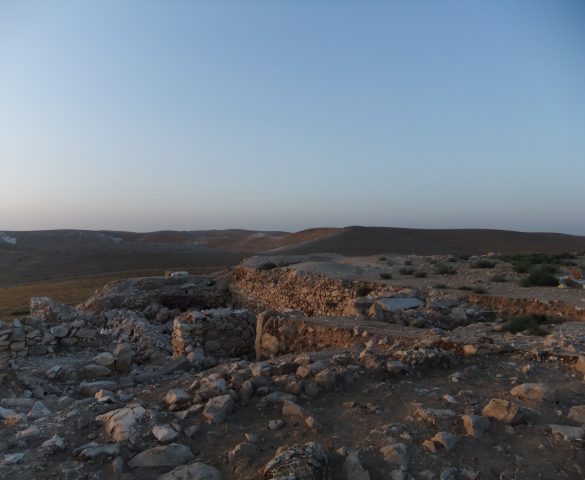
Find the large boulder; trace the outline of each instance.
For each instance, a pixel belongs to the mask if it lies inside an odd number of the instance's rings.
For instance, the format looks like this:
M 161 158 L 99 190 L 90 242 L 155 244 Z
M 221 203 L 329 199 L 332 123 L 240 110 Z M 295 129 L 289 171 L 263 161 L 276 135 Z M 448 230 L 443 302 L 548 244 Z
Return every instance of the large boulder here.
M 369 313 L 370 317 L 383 322 L 396 322 L 396 316 L 400 311 L 415 309 L 422 307 L 423 303 L 420 299 L 413 297 L 404 298 L 398 297 L 391 298 L 377 298 L 371 307 L 370 306 Z
M 134 468 L 141 467 L 173 467 L 182 465 L 193 459 L 194 455 L 187 445 L 173 443 L 167 446 L 159 446 L 148 449 L 136 455 L 128 462 L 129 466 Z
M 170 472 L 159 476 L 157 480 L 222 480 L 222 477 L 219 471 L 215 468 L 202 462 L 197 462 L 190 465 L 185 465 L 177 467 Z
M 208 277 L 190 275 L 189 276 L 148 277 L 119 280 L 110 282 L 79 306 L 82 309 L 94 313 L 99 313 L 110 310 L 119 309 L 142 310 L 155 303 L 171 309 L 178 308 L 185 310 L 192 307 L 205 308 L 222 303 L 222 298 L 225 294 L 220 287 Z
M 303 445 L 298 445 L 283 449 L 279 449 L 275 457 L 266 464 L 263 472 L 265 480 L 275 480 L 287 478 L 293 479 L 312 480 L 322 480 L 328 477 L 329 470 L 328 465 L 328 457 L 326 451 L 323 446 L 318 443 L 310 442 Z
M 122 373 L 128 373 L 131 371 L 132 363 L 132 348 L 128 343 L 122 343 L 118 344 L 113 354 L 114 360 L 114 368 L 117 372 Z
M 482 415 L 488 417 L 498 420 L 511 425 L 516 425 L 524 422 L 526 419 L 525 411 L 518 405 L 512 402 L 506 401 L 508 400 L 493 398 L 489 402 L 482 411 Z
M 204 418 L 213 423 L 220 423 L 224 421 L 232 410 L 235 404 L 233 399 L 227 394 L 212 398 L 208 401 L 203 411 Z
M 140 405 L 132 407 L 127 407 L 110 411 L 104 414 L 97 416 L 95 420 L 102 422 L 105 426 L 106 431 L 113 441 L 118 442 L 128 441 L 133 444 L 137 439 L 139 434 L 139 424 L 146 414 L 146 410 Z

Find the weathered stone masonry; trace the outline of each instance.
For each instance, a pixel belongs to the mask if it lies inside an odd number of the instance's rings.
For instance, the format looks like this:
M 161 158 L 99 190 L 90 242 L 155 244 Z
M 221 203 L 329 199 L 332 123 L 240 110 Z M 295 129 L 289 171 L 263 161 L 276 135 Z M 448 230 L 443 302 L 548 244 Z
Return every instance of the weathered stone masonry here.
M 218 357 L 234 357 L 253 354 L 254 350 L 256 317 L 246 309 L 236 310 L 224 308 L 202 311 L 192 311 L 184 313 L 175 318 L 173 325 L 173 357 L 189 356 L 196 357 L 198 353 L 205 356 L 210 355 Z
M 237 304 L 244 306 L 258 312 L 268 309 L 280 311 L 296 309 L 308 316 L 351 316 L 356 314 L 354 302 L 358 296 L 357 291 L 359 287 L 371 287 L 373 295 L 381 295 L 383 291 L 387 293 L 392 287 L 371 282 L 331 278 L 311 273 L 300 273 L 292 269 L 280 268 L 267 271 L 259 271 L 253 268 L 239 267 L 232 272 L 231 285 L 231 290 Z

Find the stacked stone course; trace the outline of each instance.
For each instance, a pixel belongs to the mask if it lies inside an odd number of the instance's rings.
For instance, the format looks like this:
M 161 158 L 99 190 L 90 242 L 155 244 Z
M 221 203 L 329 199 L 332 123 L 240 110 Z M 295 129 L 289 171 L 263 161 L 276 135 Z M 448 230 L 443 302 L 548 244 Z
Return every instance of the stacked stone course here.
M 177 358 L 188 355 L 196 351 L 200 351 L 206 356 L 210 355 L 216 357 L 234 357 L 253 354 L 254 350 L 256 317 L 249 311 L 245 309 L 234 310 L 226 308 L 219 308 L 210 310 L 186 312 L 175 318 L 173 326 L 173 357 Z
M 240 267 L 233 270 L 231 281 L 231 290 L 237 304 L 245 306 L 257 312 L 269 309 L 280 311 L 295 309 L 308 316 L 350 316 L 356 314 L 355 301 L 360 296 L 357 290 L 361 287 L 372 289 L 370 294 L 377 296 L 394 291 L 393 287 L 372 282 L 338 279 L 312 273 L 303 273 L 287 268 L 280 268 L 267 271 L 260 271 L 254 268 Z

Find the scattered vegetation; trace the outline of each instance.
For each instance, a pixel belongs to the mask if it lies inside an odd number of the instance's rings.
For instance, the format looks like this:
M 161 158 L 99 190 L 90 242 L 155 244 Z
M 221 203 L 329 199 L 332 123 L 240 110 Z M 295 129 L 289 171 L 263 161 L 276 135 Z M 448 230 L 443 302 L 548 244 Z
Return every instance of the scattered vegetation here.
M 468 254 L 460 254 L 457 256 L 460 260 L 467 261 L 470 259 L 470 255 Z
M 268 262 L 264 263 L 257 268 L 258 271 L 266 271 L 278 268 L 278 265 L 273 262 Z
M 521 280 L 520 285 L 524 287 L 540 286 L 544 286 L 555 287 L 559 285 L 558 279 L 553 275 L 556 270 L 554 267 L 548 266 L 543 266 L 539 267 L 534 267 L 530 270 L 527 278 Z
M 380 277 L 385 280 L 393 279 L 392 278 L 392 274 L 388 272 L 382 272 L 381 274 L 380 272 Z
M 480 260 L 475 261 L 470 264 L 470 267 L 476 269 L 491 269 L 495 267 L 497 262 L 485 259 L 478 259 Z
M 562 323 L 560 319 L 538 314 L 530 314 L 521 316 L 513 317 L 508 320 L 504 326 L 504 330 L 514 334 L 516 333 L 525 332 L 531 335 L 536 335 L 540 336 L 547 335 L 548 331 L 544 327 L 547 325 Z
M 414 277 L 417 278 L 425 278 L 427 277 L 427 273 L 424 271 L 417 271 L 414 273 Z
M 457 289 L 464 291 L 469 291 L 478 294 L 484 294 L 488 292 L 485 288 L 477 286 L 461 286 Z
M 576 260 L 577 256 L 573 253 L 565 252 L 566 253 L 554 254 L 546 254 L 542 253 L 528 254 L 506 255 L 497 256 L 499 260 L 505 261 L 513 264 L 518 273 L 524 273 L 529 270 L 531 266 L 542 265 L 573 266 L 577 264 Z M 520 272 L 517 268 L 524 270 Z
M 415 273 L 415 269 L 410 267 L 402 267 L 399 269 L 399 273 L 402 275 L 411 275 Z
M 448 285 L 440 283 L 439 284 L 435 284 L 434 287 L 434 288 L 439 289 L 447 289 L 449 288 Z
M 387 258 L 385 256 L 381 256 L 377 258 L 379 259 L 377 260 L 382 261 L 386 261 Z
M 356 293 L 358 297 L 362 297 L 366 296 L 370 293 L 371 293 L 373 289 L 371 287 L 365 286 L 361 286 L 357 288 Z
M 506 275 L 502 274 L 496 274 L 492 276 L 491 276 L 489 280 L 492 282 L 500 283 L 504 283 L 508 281 Z
M 257 268 L 258 271 L 264 271 L 271 270 L 277 268 L 284 268 L 295 264 L 299 262 L 291 261 L 282 261 L 277 264 L 273 262 L 270 261 L 263 264 L 258 267 Z
M 450 263 L 457 263 L 458 259 L 457 257 L 450 257 L 446 260 Z
M 452 266 L 440 263 L 439 263 L 435 265 L 434 270 L 435 274 L 440 275 L 453 275 L 457 273 L 457 269 Z
M 412 261 L 410 260 L 405 260 L 403 263 L 403 264 L 408 266 L 412 265 Z

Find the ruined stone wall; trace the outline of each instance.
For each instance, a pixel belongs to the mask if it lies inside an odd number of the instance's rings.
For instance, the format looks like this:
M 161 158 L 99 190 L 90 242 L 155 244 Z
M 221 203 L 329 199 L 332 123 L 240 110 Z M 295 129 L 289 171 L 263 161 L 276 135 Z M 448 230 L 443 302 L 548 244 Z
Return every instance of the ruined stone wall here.
M 370 287 L 373 295 L 381 295 L 383 289 L 386 293 L 390 287 L 372 282 L 338 279 L 310 273 L 302 273 L 286 268 L 280 268 L 262 272 L 252 268 L 239 267 L 232 272 L 231 285 L 231 290 L 238 305 L 244 306 L 258 312 L 268 309 L 274 309 L 278 311 L 285 311 L 291 309 L 296 309 L 309 316 L 339 316 L 356 314 L 355 302 L 358 297 L 358 287 Z
M 235 310 L 224 308 L 210 310 L 186 312 L 175 318 L 173 325 L 173 337 L 172 341 L 174 358 L 185 356 L 194 362 L 203 361 L 204 357 L 212 356 L 217 357 L 234 357 L 253 354 L 254 350 L 256 317 L 249 311 L 245 309 Z
M 27 316 L 0 327 L 0 356 L 5 359 L 9 357 L 24 357 L 28 355 L 43 355 L 64 350 L 73 350 L 99 347 L 105 343 L 105 337 L 101 336 L 95 326 L 87 324 L 85 320 L 79 319 L 71 322 L 52 325 L 42 319 L 32 316 Z
M 264 359 L 288 353 L 314 351 L 335 347 L 345 347 L 360 340 L 360 336 L 351 324 L 342 321 L 336 322 L 334 318 L 328 317 L 320 319 L 316 318 L 298 317 L 274 314 L 269 311 L 258 316 L 256 328 L 256 351 L 257 359 Z

